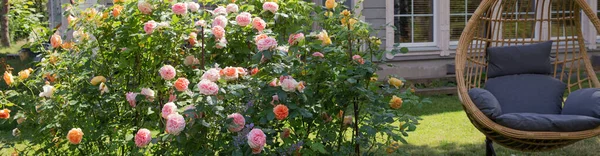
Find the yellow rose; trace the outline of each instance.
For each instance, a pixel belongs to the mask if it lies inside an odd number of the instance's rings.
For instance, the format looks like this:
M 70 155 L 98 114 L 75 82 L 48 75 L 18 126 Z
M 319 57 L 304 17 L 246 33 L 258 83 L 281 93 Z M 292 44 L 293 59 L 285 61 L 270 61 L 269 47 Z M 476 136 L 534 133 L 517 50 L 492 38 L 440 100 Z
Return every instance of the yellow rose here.
M 6 71 L 5 72 L 3 76 L 3 78 L 6 84 L 9 86 L 12 84 L 13 80 L 13 76 L 10 72 Z
M 52 54 L 49 58 L 49 62 L 54 65 L 58 62 L 58 57 L 56 53 L 54 54 Z
M 327 0 L 325 3 L 326 8 L 331 9 L 335 8 L 337 6 L 337 2 L 334 0 Z
M 378 77 L 376 76 L 374 76 L 370 78 L 371 83 L 372 82 L 376 82 L 378 79 Z
M 113 4 L 116 4 L 121 2 L 125 2 L 125 0 L 113 0 Z
M 351 12 L 346 9 L 346 10 L 343 11 L 339 14 L 345 16 L 350 16 L 351 14 Z
M 30 74 L 30 71 L 28 70 L 23 70 L 19 72 L 18 75 L 20 80 L 23 80 L 28 78 Z
M 98 85 L 98 84 L 106 82 L 106 78 L 103 76 L 97 76 L 93 78 L 92 79 L 90 82 L 92 85 Z
M 395 86 L 397 88 L 402 86 L 403 84 L 402 80 L 400 80 L 396 78 L 393 78 L 393 77 L 389 79 L 388 82 L 389 84 Z
M 401 108 L 403 102 L 402 99 L 394 95 L 390 101 L 389 103 L 390 107 L 390 108 L 394 109 L 398 109 Z
M 64 49 L 65 49 L 69 50 L 73 48 L 73 44 L 75 43 L 72 42 L 65 42 L 60 46 Z
M 395 152 L 400 146 L 398 143 L 399 142 L 392 142 L 388 147 L 386 150 L 387 153 L 390 154 Z
M 322 30 L 318 35 L 319 40 L 323 41 L 322 42 L 322 45 L 328 45 L 332 44 L 332 42 L 330 38 L 325 30 Z

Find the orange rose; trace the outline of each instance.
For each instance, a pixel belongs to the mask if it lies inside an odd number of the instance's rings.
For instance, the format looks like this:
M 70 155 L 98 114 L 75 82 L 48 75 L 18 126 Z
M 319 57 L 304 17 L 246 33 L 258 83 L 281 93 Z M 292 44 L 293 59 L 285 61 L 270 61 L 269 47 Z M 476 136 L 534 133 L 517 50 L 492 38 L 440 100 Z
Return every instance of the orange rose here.
M 254 75 L 258 73 L 259 71 L 259 69 L 257 68 L 253 68 L 251 71 L 251 75 Z
M 197 34 L 193 32 L 191 32 L 188 39 L 189 44 L 193 46 L 194 45 L 197 43 L 196 37 L 197 39 Z
M 8 109 L 2 109 L 4 110 L 0 110 L 0 119 L 6 119 L 10 118 L 10 112 L 12 112 Z
M 3 78 L 6 84 L 10 86 L 12 84 L 13 80 L 13 76 L 10 72 L 6 71 L 5 72 L 3 76 Z
M 280 104 L 276 106 L 275 106 L 273 110 L 274 113 L 277 120 L 281 120 L 285 119 L 288 115 L 289 114 L 289 110 L 288 110 L 287 106 Z
M 45 81 L 54 82 L 56 79 L 56 74 L 54 74 L 46 73 L 44 76 L 44 78 L 47 80 Z
M 50 41 L 53 48 L 57 48 L 62 45 L 62 40 L 60 35 L 56 34 L 52 35 L 52 36 Z
M 401 108 L 403 102 L 402 99 L 394 95 L 390 101 L 389 103 L 390 107 L 390 108 L 394 109 L 398 109 Z
M 115 17 L 119 16 L 123 8 L 123 6 L 117 5 L 116 4 L 113 8 L 112 16 L 113 15 Z
M 79 144 L 82 140 L 82 138 L 84 134 L 80 128 L 74 128 L 70 130 L 67 135 L 67 138 L 71 144 Z
M 69 50 L 73 48 L 74 42 L 66 42 L 64 43 L 60 46 L 64 49 L 65 49 Z

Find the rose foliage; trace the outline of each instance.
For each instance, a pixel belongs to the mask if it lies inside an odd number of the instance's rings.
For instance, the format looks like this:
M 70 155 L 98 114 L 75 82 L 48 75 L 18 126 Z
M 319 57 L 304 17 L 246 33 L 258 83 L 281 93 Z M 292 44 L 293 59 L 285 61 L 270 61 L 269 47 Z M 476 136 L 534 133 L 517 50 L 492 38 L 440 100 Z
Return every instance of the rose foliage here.
M 3 73 L 3 80 L 10 86 L 0 92 L 2 123 L 17 122 L 14 135 L 28 148 L 15 148 L 15 152 L 30 154 L 69 155 L 135 155 L 140 154 L 173 155 L 245 155 L 256 154 L 279 155 L 302 154 L 314 155 L 321 154 L 331 155 L 370 154 L 381 152 L 398 153 L 398 142 L 406 142 L 404 138 L 415 129 L 419 119 L 406 113 L 429 100 L 417 97 L 404 84 L 403 80 L 392 77 L 377 79 L 376 70 L 385 63 L 381 57 L 388 52 L 379 48 L 382 41 L 372 36 L 369 24 L 359 20 L 360 14 L 330 0 L 322 7 L 301 0 L 271 1 L 262 0 L 193 2 L 145 1 L 129 1 L 115 0 L 114 6 L 95 6 L 83 9 L 77 4 L 65 5 L 69 31 L 52 34 L 49 47 L 37 46 L 34 50 L 43 53 L 44 59 L 33 69 Z

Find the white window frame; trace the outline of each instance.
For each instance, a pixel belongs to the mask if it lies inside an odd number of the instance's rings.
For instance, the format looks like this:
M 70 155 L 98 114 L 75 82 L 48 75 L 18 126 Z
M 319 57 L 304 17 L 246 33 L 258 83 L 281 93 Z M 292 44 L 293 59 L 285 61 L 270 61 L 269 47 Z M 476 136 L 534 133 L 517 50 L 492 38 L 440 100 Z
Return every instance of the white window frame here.
M 433 0 L 433 13 L 431 14 L 420 14 L 400 15 L 396 15 L 396 14 L 392 12 L 394 11 L 393 4 L 393 0 L 391 0 L 392 4 L 391 6 L 386 4 L 386 10 L 391 7 L 392 14 L 391 12 L 392 17 L 390 25 L 393 25 L 396 17 L 411 17 L 412 24 L 411 29 L 415 28 L 414 27 L 414 18 L 417 17 L 421 16 L 426 17 L 432 17 L 433 23 L 433 27 L 432 25 L 433 31 L 433 41 L 431 42 L 420 42 L 412 43 L 414 42 L 408 43 L 400 43 L 401 46 L 406 47 L 416 47 L 431 46 L 435 46 L 436 44 L 436 38 L 438 34 L 439 33 L 435 30 L 439 27 L 436 27 L 436 26 L 438 22 L 436 21 L 438 17 L 437 16 L 436 12 L 440 12 L 437 10 L 438 4 L 438 0 Z M 414 35 L 411 35 L 412 39 L 410 40 L 414 41 Z M 392 42 L 394 42 L 395 38 L 392 38 Z M 392 28 L 392 34 L 395 33 Z M 415 9 L 413 5 L 412 8 L 413 6 L 413 13 Z M 411 31 L 412 34 L 415 31 Z M 388 16 L 387 18 L 386 16 L 386 22 L 387 20 Z
M 399 43 L 401 47 L 405 47 L 409 48 L 410 53 L 404 54 L 395 54 L 397 55 L 386 54 L 386 58 L 391 59 L 397 56 L 403 56 L 426 55 L 438 55 L 445 56 L 449 55 L 451 51 L 449 48 L 449 0 L 433 0 L 433 25 L 434 23 L 433 32 L 434 38 L 433 42 L 419 43 Z M 386 0 L 386 24 L 393 25 L 395 20 L 394 7 L 394 0 Z M 395 42 L 394 35 L 394 31 L 392 27 L 386 26 L 386 42 L 385 44 L 386 50 L 393 50 Z M 412 50 L 414 49 L 420 49 L 418 50 Z

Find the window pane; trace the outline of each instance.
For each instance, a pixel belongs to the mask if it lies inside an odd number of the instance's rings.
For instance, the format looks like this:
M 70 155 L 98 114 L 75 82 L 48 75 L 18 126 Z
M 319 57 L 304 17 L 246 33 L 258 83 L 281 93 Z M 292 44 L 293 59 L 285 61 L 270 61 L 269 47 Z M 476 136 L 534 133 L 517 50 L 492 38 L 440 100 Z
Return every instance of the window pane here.
M 395 0 L 394 5 L 394 14 L 398 15 L 401 14 L 412 14 L 412 6 L 411 8 L 412 1 L 410 0 Z
M 394 25 L 396 28 L 396 30 L 394 34 L 395 36 L 395 43 L 411 43 L 412 41 L 411 33 L 412 25 L 411 17 L 395 17 L 395 21 Z
M 433 42 L 433 17 L 429 16 L 416 16 L 418 17 L 414 17 L 414 28 L 413 26 L 414 31 L 413 35 L 414 37 L 414 41 L 412 42 Z
M 450 13 L 451 11 L 450 20 L 450 39 L 451 41 L 455 41 L 459 40 L 461 34 L 468 20 L 474 12 L 481 2 L 483 0 L 450 0 Z
M 413 4 L 414 14 L 433 14 L 433 0 L 413 0 Z
M 394 41 L 397 43 L 406 43 L 429 42 L 433 42 L 434 40 L 433 29 L 434 15 L 434 0 L 394 0 L 394 24 L 396 28 L 394 33 L 395 37 Z
M 459 15 L 457 16 L 450 16 L 450 40 L 455 41 L 459 40 L 461 34 L 463 30 L 466 25 L 465 20 L 465 16 Z

